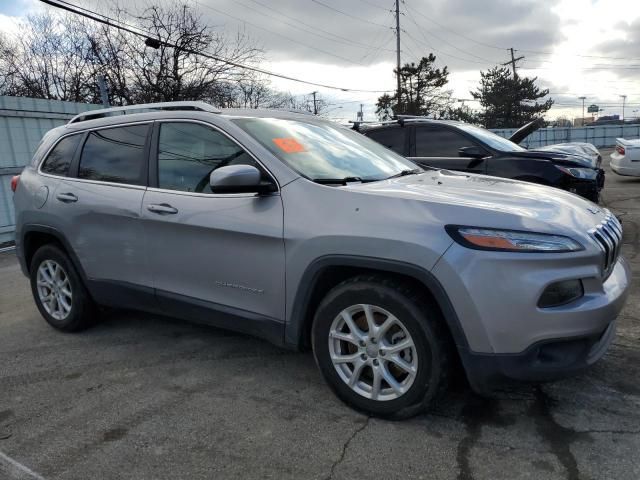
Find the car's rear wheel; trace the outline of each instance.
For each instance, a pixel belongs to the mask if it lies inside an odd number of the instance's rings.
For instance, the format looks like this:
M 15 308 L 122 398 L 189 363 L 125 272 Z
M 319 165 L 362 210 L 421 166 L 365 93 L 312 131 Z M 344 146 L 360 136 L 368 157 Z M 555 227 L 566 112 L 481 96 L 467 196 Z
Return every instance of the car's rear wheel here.
M 45 245 L 37 250 L 32 259 L 30 270 L 31 287 L 35 302 L 41 314 L 50 325 L 62 331 L 77 331 L 87 327 L 93 322 L 96 314 L 95 306 L 70 259 L 61 249 L 54 245 Z
M 450 366 L 451 348 L 448 335 L 442 324 L 438 309 L 420 297 L 418 293 L 401 282 L 377 277 L 356 277 L 342 283 L 329 292 L 318 308 L 312 330 L 312 340 L 315 358 L 326 380 L 338 396 L 349 405 L 373 415 L 389 418 L 406 418 L 422 411 L 446 389 Z

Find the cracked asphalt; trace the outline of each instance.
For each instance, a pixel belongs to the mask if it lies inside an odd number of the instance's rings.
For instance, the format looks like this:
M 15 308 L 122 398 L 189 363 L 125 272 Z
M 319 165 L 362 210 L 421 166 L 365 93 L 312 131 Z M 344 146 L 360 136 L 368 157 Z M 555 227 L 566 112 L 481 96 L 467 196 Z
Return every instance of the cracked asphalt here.
M 637 480 L 640 476 L 640 286 L 639 228 L 640 222 L 640 179 L 617 177 L 609 171 L 603 203 L 622 217 L 625 229 L 623 253 L 632 262 L 634 275 L 633 293 L 619 319 L 617 340 L 603 360 L 582 376 L 541 386 L 515 385 L 488 398 L 476 397 L 463 384 L 450 393 L 434 411 L 405 422 L 388 422 L 366 417 L 347 408 L 327 389 L 309 353 L 292 353 L 253 338 L 206 327 L 130 312 L 112 312 L 100 325 L 78 335 L 61 334 L 48 327 L 35 308 L 27 283 L 11 253 L 0 255 L 0 479 L 257 479 L 365 479 L 596 479 Z

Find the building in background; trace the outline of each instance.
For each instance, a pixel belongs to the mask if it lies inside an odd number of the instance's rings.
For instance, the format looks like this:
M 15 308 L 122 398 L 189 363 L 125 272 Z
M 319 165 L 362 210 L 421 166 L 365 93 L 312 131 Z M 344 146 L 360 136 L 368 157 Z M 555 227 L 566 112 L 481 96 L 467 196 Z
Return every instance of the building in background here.
M 595 117 L 591 116 L 592 117 L 576 118 L 574 119 L 573 126 L 576 127 L 581 127 L 589 124 L 595 121 Z

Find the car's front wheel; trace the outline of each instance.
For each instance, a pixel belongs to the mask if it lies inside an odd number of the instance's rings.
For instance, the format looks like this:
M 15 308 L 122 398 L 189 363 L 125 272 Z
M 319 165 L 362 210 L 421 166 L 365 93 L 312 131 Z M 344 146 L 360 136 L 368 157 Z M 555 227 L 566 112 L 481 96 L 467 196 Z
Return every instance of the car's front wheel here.
M 37 250 L 32 259 L 30 270 L 30 278 L 33 297 L 40 312 L 47 322 L 57 329 L 68 332 L 81 330 L 92 323 L 96 314 L 95 306 L 70 259 L 57 245 L 45 245 Z
M 451 360 L 451 345 L 437 308 L 421 298 L 418 292 L 401 282 L 373 276 L 349 279 L 330 291 L 317 309 L 312 330 L 312 342 L 316 361 L 326 380 L 338 396 L 349 405 L 373 415 L 389 418 L 406 418 L 422 411 L 446 388 Z

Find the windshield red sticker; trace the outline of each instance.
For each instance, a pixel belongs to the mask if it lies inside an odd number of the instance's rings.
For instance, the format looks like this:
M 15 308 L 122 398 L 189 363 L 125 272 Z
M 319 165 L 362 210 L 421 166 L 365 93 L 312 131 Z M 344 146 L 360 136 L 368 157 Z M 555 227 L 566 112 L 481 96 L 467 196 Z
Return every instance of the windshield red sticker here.
M 299 143 L 296 139 L 292 138 L 273 138 L 273 143 L 286 153 L 298 153 L 306 151 L 303 145 Z

